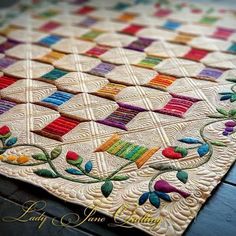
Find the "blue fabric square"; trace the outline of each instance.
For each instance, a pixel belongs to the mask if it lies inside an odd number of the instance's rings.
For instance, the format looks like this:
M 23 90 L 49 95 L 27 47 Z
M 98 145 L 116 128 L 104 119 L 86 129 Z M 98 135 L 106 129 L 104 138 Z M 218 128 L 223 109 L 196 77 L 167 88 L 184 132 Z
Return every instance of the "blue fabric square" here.
M 181 23 L 179 22 L 169 20 L 167 21 L 166 21 L 163 27 L 166 29 L 173 30 L 177 29 L 180 25 L 181 27 Z

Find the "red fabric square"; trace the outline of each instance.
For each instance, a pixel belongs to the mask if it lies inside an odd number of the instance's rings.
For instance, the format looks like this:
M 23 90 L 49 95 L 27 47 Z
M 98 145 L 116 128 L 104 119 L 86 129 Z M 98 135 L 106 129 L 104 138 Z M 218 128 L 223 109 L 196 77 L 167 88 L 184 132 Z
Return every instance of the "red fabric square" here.
M 194 60 L 198 61 L 205 57 L 209 52 L 209 51 L 201 49 L 192 48 L 189 52 L 185 55 L 184 56 L 185 59 Z
M 95 8 L 90 6 L 83 6 L 83 7 L 76 11 L 75 13 L 77 14 L 84 15 L 89 13 L 95 10 Z
M 0 79 L 0 90 L 5 88 L 9 86 L 17 81 L 18 80 L 12 77 L 6 76 L 1 76 Z
M 172 11 L 169 9 L 159 9 L 154 15 L 158 17 L 165 17 L 169 15 Z
M 139 31 L 144 28 L 144 26 L 133 24 L 129 26 L 122 30 L 121 32 L 127 34 L 134 35 Z
M 44 25 L 39 28 L 39 30 L 43 31 L 48 32 L 60 26 L 61 24 L 57 22 L 53 21 L 50 21 L 44 24 Z
M 94 47 L 91 49 L 87 51 L 86 52 L 85 54 L 89 56 L 99 57 L 99 56 L 108 51 L 109 50 L 105 47 L 99 46 L 95 46 L 97 47 Z
M 228 37 L 234 33 L 234 30 L 232 29 L 224 28 L 221 27 L 217 28 L 217 29 L 212 36 L 212 37 L 226 40 L 228 39 Z

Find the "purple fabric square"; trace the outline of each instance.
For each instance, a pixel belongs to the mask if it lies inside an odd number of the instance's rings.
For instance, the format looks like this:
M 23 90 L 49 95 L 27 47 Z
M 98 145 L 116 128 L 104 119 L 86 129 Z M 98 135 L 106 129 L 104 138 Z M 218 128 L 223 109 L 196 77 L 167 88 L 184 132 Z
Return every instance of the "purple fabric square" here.
M 7 50 L 19 44 L 19 43 L 13 40 L 9 40 L 8 38 L 8 40 L 4 42 L 1 44 L 0 45 L 0 53 L 3 53 Z
M 2 70 L 8 67 L 16 62 L 17 62 L 17 60 L 9 57 L 3 57 L 5 58 L 1 58 L 0 61 L 0 69 Z
M 16 105 L 16 103 L 12 102 L 2 99 L 0 99 L 0 115 L 6 112 Z
M 101 63 L 94 68 L 89 71 L 89 73 L 93 74 L 94 75 L 100 76 L 104 76 L 115 68 L 115 65 L 110 63 Z
M 145 51 L 143 50 L 151 44 L 151 43 L 155 41 L 156 40 L 144 38 L 139 38 L 139 39 L 131 43 L 127 46 L 125 48 L 138 51 Z
M 204 68 L 199 74 L 198 76 L 200 77 L 204 77 L 209 78 L 216 79 L 218 78 L 222 75 L 223 71 L 217 69 L 209 68 Z

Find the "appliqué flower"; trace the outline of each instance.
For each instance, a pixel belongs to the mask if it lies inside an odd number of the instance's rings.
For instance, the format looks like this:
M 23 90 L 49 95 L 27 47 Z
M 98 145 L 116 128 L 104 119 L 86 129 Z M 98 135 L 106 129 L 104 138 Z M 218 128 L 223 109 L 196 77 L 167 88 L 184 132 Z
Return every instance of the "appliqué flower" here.
M 179 159 L 184 157 L 187 156 L 188 152 L 186 148 L 180 147 L 176 146 L 178 147 L 168 147 L 163 150 L 162 153 L 165 157 L 172 159 Z

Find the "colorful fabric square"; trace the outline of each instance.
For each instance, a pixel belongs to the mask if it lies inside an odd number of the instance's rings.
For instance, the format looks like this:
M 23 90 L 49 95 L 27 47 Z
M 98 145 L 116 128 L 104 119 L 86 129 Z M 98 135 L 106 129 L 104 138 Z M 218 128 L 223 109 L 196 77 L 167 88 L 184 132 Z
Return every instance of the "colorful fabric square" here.
M 6 76 L 1 76 L 0 79 L 0 90 L 6 88 L 11 85 L 17 81 L 17 79 L 12 77 Z
M 236 43 L 232 43 L 232 44 L 227 50 L 227 51 L 232 53 L 236 53 Z
M 69 100 L 74 96 L 73 94 L 61 91 L 56 91 L 56 92 L 47 97 L 42 100 L 42 103 L 45 103 L 49 105 L 50 106 L 57 107 L 63 104 Z
M 154 16 L 161 17 L 166 17 L 173 12 L 169 9 L 160 9 L 156 12 L 155 12 Z
M 185 34 L 181 33 L 182 34 L 178 34 L 172 41 L 178 43 L 185 44 L 191 41 L 195 36 L 189 34 Z
M 164 23 L 163 28 L 170 30 L 175 30 L 182 25 L 180 24 L 182 23 L 175 21 L 168 20 Z
M 184 115 L 189 109 L 193 104 L 202 100 L 194 98 L 170 93 L 171 97 L 172 96 L 171 100 L 162 108 L 154 111 L 156 112 L 164 114 L 178 117 L 183 118 Z
M 202 18 L 201 18 L 199 22 L 200 23 L 211 25 L 215 23 L 219 18 L 218 17 L 210 16 L 206 16 Z
M 186 59 L 198 61 L 205 57 L 209 52 L 209 51 L 201 49 L 193 48 L 187 53 L 182 57 Z
M 0 69 L 2 70 L 10 66 L 16 62 L 17 62 L 17 60 L 9 57 L 3 57 L 5 58 L 0 58 Z
M 223 73 L 224 72 L 218 69 L 210 68 L 204 68 L 198 75 L 197 77 L 200 78 L 204 78 L 206 79 L 213 80 L 213 81 L 219 78 Z
M 42 78 L 53 81 L 56 80 L 61 77 L 67 74 L 68 72 L 58 69 L 53 69 L 53 70 L 42 76 Z
M 144 111 L 146 110 L 135 106 L 130 105 L 121 103 L 118 103 L 119 107 L 112 113 L 109 116 L 102 120 L 96 121 L 99 123 L 110 126 L 125 130 L 127 130 L 129 129 L 125 126 L 140 112 Z
M 19 43 L 12 40 L 9 40 L 8 38 L 8 40 L 1 44 L 0 45 L 0 53 L 3 53 L 7 50 L 14 47 L 19 44 Z
M 8 111 L 16 105 L 16 103 L 3 99 L 0 99 L 0 115 L 1 115 L 6 112 Z
M 67 117 L 61 116 L 60 117 L 56 119 L 50 123 L 41 130 L 33 131 L 36 133 L 42 136 L 43 136 L 60 141 L 63 141 L 62 137 L 76 127 L 80 122 L 76 120 Z
M 108 73 L 112 71 L 115 67 L 115 65 L 114 64 L 102 62 L 102 63 L 99 64 L 95 67 L 90 70 L 89 73 L 95 75 L 99 76 L 103 76 L 103 77 Z
M 48 36 L 47 36 L 41 39 L 38 43 L 42 45 L 50 47 L 52 45 L 56 43 L 62 39 L 62 37 L 55 35 L 50 35 Z
M 176 78 L 172 76 L 162 75 L 158 74 L 160 75 L 155 76 L 152 80 L 148 82 L 147 86 L 159 89 L 164 91 L 168 90 L 166 89 L 175 82 Z
M 87 27 L 89 27 L 96 23 L 98 20 L 94 18 L 90 17 L 88 17 L 86 18 L 79 23 L 78 26 Z
M 142 29 L 144 28 L 144 26 L 135 24 L 133 24 L 123 29 L 121 32 L 125 34 L 134 35 Z
M 56 10 L 51 9 L 49 10 L 48 10 L 39 14 L 38 16 L 37 14 L 37 18 L 41 18 L 44 19 L 50 18 L 57 15 L 59 12 Z
M 127 22 L 132 20 L 138 15 L 134 13 L 125 12 L 123 13 L 122 14 L 118 16 L 117 20 Z
M 84 53 L 89 56 L 98 57 L 108 51 L 108 48 L 107 47 L 96 45 L 98 46 L 96 46 L 89 50 Z
M 138 38 L 138 40 L 135 40 L 135 41 L 131 43 L 128 46 L 124 47 L 132 50 L 143 51 L 144 51 L 145 48 L 148 47 L 151 43 L 155 41 L 155 40 L 144 38 Z
M 118 134 L 114 134 L 111 138 L 106 141 L 94 151 L 97 152 L 106 152 L 112 155 L 125 159 L 129 161 L 135 162 L 137 168 L 141 168 L 149 159 L 150 157 L 156 153 L 159 149 L 159 147 L 151 148 L 150 149 L 144 146 L 133 144 L 135 143 L 128 142 L 124 140 L 122 140 Z
M 213 33 L 212 37 L 221 39 L 226 40 L 235 32 L 235 30 L 221 27 L 218 27 L 216 31 Z
M 115 94 L 116 95 L 123 89 L 127 87 L 124 85 L 113 83 L 109 83 L 107 84 L 96 92 L 93 94 L 95 94 L 99 96 L 108 98 L 113 99 L 115 98 Z
M 60 59 L 65 56 L 65 54 L 54 51 L 51 51 L 51 52 L 38 59 L 40 61 L 47 63 L 53 63 L 55 61 Z
M 84 6 L 82 7 L 76 11 L 75 10 L 75 14 L 82 15 L 84 15 L 90 13 L 95 10 L 95 8 L 91 6 Z
M 95 38 L 104 33 L 103 31 L 96 30 L 92 30 L 87 33 L 83 34 L 80 38 L 84 40 L 93 41 Z
M 57 22 L 53 21 L 50 21 L 46 23 L 39 28 L 39 30 L 45 32 L 49 32 L 59 27 L 60 25 L 61 27 L 61 24 Z
M 113 9 L 118 11 L 122 11 L 128 8 L 129 6 L 130 8 L 130 4 L 128 4 L 124 2 L 118 2 L 113 8 Z
M 159 64 L 159 63 L 163 60 L 157 57 L 152 56 L 148 56 L 146 57 L 137 64 L 137 66 L 138 66 L 146 68 L 152 68 Z

